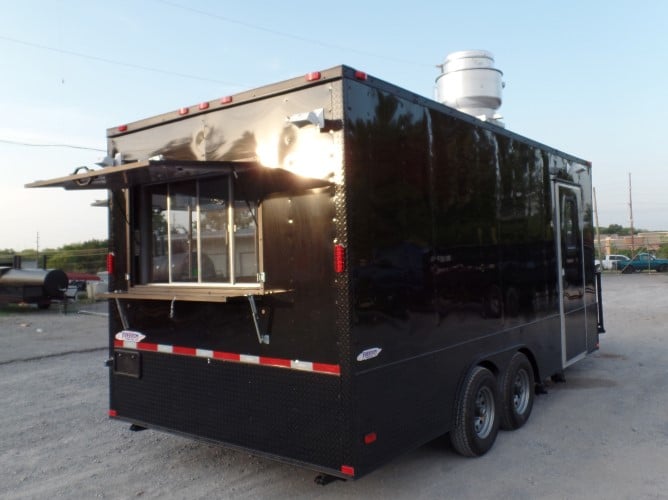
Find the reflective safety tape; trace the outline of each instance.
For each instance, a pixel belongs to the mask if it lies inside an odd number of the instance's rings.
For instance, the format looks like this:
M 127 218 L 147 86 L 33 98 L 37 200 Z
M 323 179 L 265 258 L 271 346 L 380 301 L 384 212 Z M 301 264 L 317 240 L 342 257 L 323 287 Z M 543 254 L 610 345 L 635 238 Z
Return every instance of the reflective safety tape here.
M 134 342 L 114 339 L 114 347 L 169 354 L 244 363 L 285 368 L 303 371 L 333 375 L 340 375 L 340 365 L 298 360 L 291 360 L 287 359 L 219 351 L 204 349 L 143 342 Z

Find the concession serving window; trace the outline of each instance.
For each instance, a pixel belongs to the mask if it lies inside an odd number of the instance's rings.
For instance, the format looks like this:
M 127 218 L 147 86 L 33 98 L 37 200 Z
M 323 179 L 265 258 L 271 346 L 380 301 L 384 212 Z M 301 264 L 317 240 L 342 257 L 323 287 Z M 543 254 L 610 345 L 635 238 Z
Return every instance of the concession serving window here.
M 109 293 L 107 297 L 116 299 L 161 300 L 224 301 L 234 297 L 280 293 L 286 290 L 265 289 L 261 242 L 261 200 L 268 194 L 291 189 L 326 185 L 328 181 L 302 178 L 282 169 L 266 168 L 255 162 L 222 162 L 149 160 L 82 172 L 51 180 L 33 182 L 26 187 L 62 187 L 66 189 L 106 189 L 112 191 L 113 205 L 122 212 L 120 223 L 126 226 L 129 286 L 125 289 Z
M 139 279 L 141 283 L 222 283 L 230 285 L 259 283 L 257 202 L 240 198 L 236 191 L 232 173 L 199 179 L 163 183 L 136 188 L 136 206 L 139 213 L 140 225 L 133 230 L 140 235 L 141 259 Z

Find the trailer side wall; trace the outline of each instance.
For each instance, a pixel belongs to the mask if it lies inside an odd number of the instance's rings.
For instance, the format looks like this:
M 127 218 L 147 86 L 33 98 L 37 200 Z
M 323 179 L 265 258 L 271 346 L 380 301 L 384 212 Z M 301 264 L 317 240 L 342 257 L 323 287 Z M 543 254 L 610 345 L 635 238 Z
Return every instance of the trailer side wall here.
M 553 219 L 552 189 L 555 176 L 575 183 L 573 161 L 494 127 L 474 123 L 436 106 L 415 102 L 398 93 L 348 80 L 346 84 L 346 180 L 350 203 L 349 238 L 353 286 L 353 342 L 356 348 L 354 364 L 357 434 L 377 436 L 371 445 L 358 440 L 360 470 L 372 468 L 401 450 L 412 448 L 450 430 L 459 383 L 471 366 L 482 361 L 499 375 L 511 355 L 521 348 L 530 356 L 541 379 L 562 369 L 557 255 Z M 594 294 L 588 293 L 571 305 L 578 330 L 595 329 L 595 313 L 585 320 L 585 302 L 592 303 Z M 593 291 L 593 276 L 587 263 L 587 290 Z M 585 230 L 591 228 L 591 210 L 584 217 Z

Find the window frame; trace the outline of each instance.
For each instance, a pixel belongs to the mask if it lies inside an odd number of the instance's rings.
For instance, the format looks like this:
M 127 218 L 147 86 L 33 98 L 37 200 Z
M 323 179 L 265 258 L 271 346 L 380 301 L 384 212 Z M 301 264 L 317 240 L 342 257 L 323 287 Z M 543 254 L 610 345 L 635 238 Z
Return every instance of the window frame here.
M 138 243 L 140 256 L 137 273 L 141 277 L 137 281 L 146 286 L 233 287 L 255 288 L 261 285 L 262 268 L 260 244 L 262 227 L 259 223 L 261 204 L 242 198 L 235 189 L 235 177 L 229 173 L 222 173 L 218 175 L 196 178 L 183 181 L 170 181 L 138 186 L 137 210 L 140 214 L 135 230 L 141 234 Z M 225 200 L 225 207 L 221 212 L 225 221 L 225 228 L 221 235 L 225 241 L 221 247 L 225 260 L 222 273 L 223 279 L 208 280 L 203 270 L 204 263 L 203 258 L 209 258 L 203 249 L 206 235 L 202 224 L 203 206 L 209 198 L 202 199 L 202 182 L 221 182 L 222 191 L 221 198 Z M 191 195 L 192 205 L 192 214 L 189 219 L 187 231 L 189 235 L 185 250 L 196 257 L 196 268 L 193 273 L 196 277 L 192 279 L 179 280 L 174 274 L 175 256 L 181 253 L 175 249 L 178 248 L 174 222 L 179 212 L 174 205 L 176 196 L 184 193 L 174 190 L 177 185 L 185 188 L 186 197 L 189 189 L 195 193 Z M 253 265 L 253 272 L 245 275 L 238 268 L 241 264 L 237 251 L 239 234 L 238 212 L 246 210 L 241 204 L 245 204 L 253 219 L 252 245 Z M 165 232 L 161 236 L 165 239 L 163 243 L 166 271 L 165 280 L 156 279 L 153 273 L 157 268 L 155 258 L 164 256 L 155 252 L 156 238 L 157 233 L 154 223 L 154 197 L 157 194 L 165 197 L 164 208 Z M 253 275 L 255 279 L 243 279 Z M 210 266 L 214 266 L 213 262 L 209 260 Z

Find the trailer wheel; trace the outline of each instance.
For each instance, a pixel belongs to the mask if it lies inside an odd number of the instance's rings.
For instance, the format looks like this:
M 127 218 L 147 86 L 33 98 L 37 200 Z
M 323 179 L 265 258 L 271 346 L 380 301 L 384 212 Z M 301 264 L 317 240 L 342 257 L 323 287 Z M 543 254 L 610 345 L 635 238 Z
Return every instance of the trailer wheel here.
M 512 357 L 501 384 L 502 411 L 501 414 L 501 428 L 505 430 L 514 430 L 523 426 L 528 420 L 532 410 L 534 398 L 534 376 L 532 367 L 526 356 L 522 352 L 518 352 Z
M 496 379 L 490 370 L 483 367 L 477 366 L 467 376 L 457 401 L 455 420 L 455 426 L 450 433 L 450 440 L 455 450 L 462 455 L 472 457 L 480 456 L 486 453 L 493 445 L 499 431 L 499 422 L 497 410 L 497 386 Z

